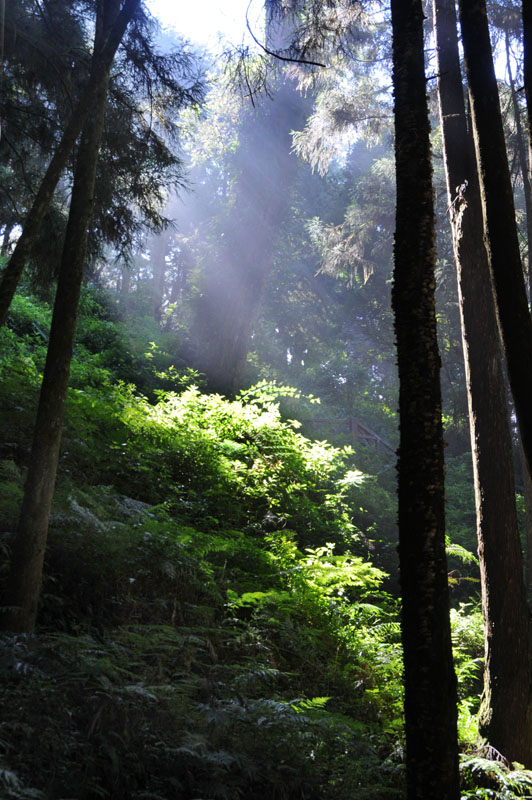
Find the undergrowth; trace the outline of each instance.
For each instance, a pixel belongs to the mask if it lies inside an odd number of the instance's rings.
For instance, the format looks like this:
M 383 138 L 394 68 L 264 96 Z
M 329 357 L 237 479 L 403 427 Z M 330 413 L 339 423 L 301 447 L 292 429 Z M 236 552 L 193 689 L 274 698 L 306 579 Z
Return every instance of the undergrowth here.
M 89 290 L 83 299 L 57 488 L 51 518 L 38 631 L 35 636 L 3 636 L 0 654 L 0 798 L 182 800 L 334 800 L 402 798 L 404 793 L 400 632 L 396 601 L 386 590 L 387 575 L 367 558 L 383 535 L 368 510 L 377 496 L 392 509 L 393 501 L 374 479 L 358 471 L 354 452 L 307 439 L 279 412 L 278 394 L 297 395 L 293 390 L 263 383 L 232 401 L 202 392 L 197 376 L 172 357 L 172 343 L 143 319 L 127 333 L 96 293 Z M 0 450 L 0 582 L 6 577 L 10 541 L 18 514 L 50 316 L 46 306 L 29 295 L 15 298 L 8 326 L 0 331 L 0 423 L 2 443 Z M 473 746 L 476 734 L 474 718 L 479 677 L 481 632 L 478 612 L 464 603 L 452 616 L 460 694 L 463 746 Z M 472 757 L 463 765 L 465 798 L 478 786 L 483 798 L 522 796 L 528 776 L 484 767 Z

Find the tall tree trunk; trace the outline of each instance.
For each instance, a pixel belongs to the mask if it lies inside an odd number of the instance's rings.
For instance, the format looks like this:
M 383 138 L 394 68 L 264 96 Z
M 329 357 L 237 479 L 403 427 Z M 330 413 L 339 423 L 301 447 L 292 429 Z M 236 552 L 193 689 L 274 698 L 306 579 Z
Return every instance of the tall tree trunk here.
M 400 436 L 398 471 L 400 577 L 402 593 L 402 632 L 405 673 L 405 700 L 407 791 L 409 800 L 457 800 L 459 796 L 456 680 L 452 663 L 445 541 L 443 436 L 441 415 L 440 364 L 436 333 L 434 268 L 435 264 L 432 174 L 423 44 L 423 14 L 421 0 L 392 0 L 396 172 L 397 194 L 394 283 L 392 292 L 400 384 L 399 400 Z
M 4 231 L 2 238 L 2 244 L 0 248 L 0 256 L 4 257 L 8 255 L 10 247 L 10 236 L 15 225 L 10 223 L 5 226 Z
M 0 617 L 0 626 L 4 629 L 19 632 L 31 632 L 35 625 L 40 590 L 49 516 L 56 477 L 78 306 L 85 262 L 88 227 L 92 211 L 96 169 L 105 116 L 110 65 L 106 77 L 100 84 L 95 99 L 91 116 L 85 125 L 76 159 L 73 189 L 52 320 L 49 343 L 38 408 L 28 474 L 26 482 L 17 532 L 13 543 L 11 565 L 4 605 L 9 610 Z M 101 5 L 97 23 L 93 60 L 96 69 L 106 37 L 119 9 L 119 0 L 108 0 Z
M 505 35 L 506 65 L 509 78 L 516 130 L 517 149 L 525 202 L 527 243 L 527 286 L 529 301 L 532 297 L 532 261 L 531 257 L 532 237 L 532 191 L 530 179 L 530 135 L 527 147 L 526 138 L 523 128 L 518 94 L 512 72 L 510 52 L 510 37 L 506 30 Z M 523 486 L 523 494 L 525 506 L 526 554 L 526 588 L 529 595 L 532 585 L 532 479 L 521 443 L 519 449 Z M 525 52 L 525 74 L 530 69 L 529 60 L 529 55 Z M 531 31 L 527 32 L 525 28 L 525 48 L 529 47 L 526 39 L 532 35 Z M 526 5 L 528 11 L 530 8 L 530 1 Z M 527 104 L 529 96 L 527 92 Z M 527 23 L 532 24 L 532 20 Z
M 528 295 L 531 295 L 530 289 L 532 280 L 531 271 L 530 247 L 532 243 L 532 192 L 527 154 L 528 150 L 522 123 L 521 110 L 517 91 L 512 71 L 510 48 L 510 37 L 506 30 L 505 35 L 506 67 L 509 80 L 516 132 L 516 149 L 523 187 L 523 192 L 525 203 L 525 210 L 527 241 L 527 262 L 528 284 Z
M 131 268 L 129 264 L 122 264 L 120 271 L 119 285 L 117 286 L 118 298 L 118 304 L 121 311 L 123 314 L 127 309 L 128 300 L 131 286 Z
M 523 486 L 523 495 L 525 510 L 525 539 L 526 543 L 525 560 L 525 586 L 529 607 L 532 601 L 532 481 L 521 444 L 519 444 L 519 452 Z
M 165 280 L 167 267 L 166 260 L 169 244 L 170 231 L 168 228 L 152 239 L 150 250 L 150 261 L 153 279 L 152 288 L 152 301 L 153 315 L 156 321 L 160 323 L 162 318 L 165 289 Z
M 27 260 L 30 255 L 46 213 L 61 175 L 67 164 L 77 139 L 90 112 L 94 110 L 98 96 L 105 85 L 116 52 L 129 22 L 137 9 L 140 0 L 125 0 L 123 7 L 101 48 L 99 62 L 93 64 L 88 85 L 73 111 L 59 143 L 42 180 L 32 205 L 25 218 L 20 236 L 0 279 L 0 326 L 4 324 L 12 300 Z
M 528 119 L 529 141 L 532 134 L 532 3 L 528 0 L 522 0 L 523 36 L 523 64 L 524 86 L 527 105 Z
M 532 321 L 529 311 L 519 247 L 512 186 L 508 164 L 498 91 L 493 62 L 485 0 L 459 0 L 461 28 L 469 90 L 487 253 L 495 294 L 498 321 L 523 448 L 528 465 L 532 468 L 532 408 L 530 401 L 532 394 Z
M 480 713 L 480 731 L 493 746 L 511 760 L 529 763 L 532 743 L 531 706 L 532 674 L 528 658 L 532 639 L 522 568 L 522 560 L 516 512 L 512 444 L 496 314 L 486 250 L 484 245 L 482 211 L 473 143 L 467 124 L 459 57 L 455 0 L 434 0 L 434 19 L 437 45 L 439 106 L 453 243 L 457 270 L 472 449 L 485 638 L 484 690 Z

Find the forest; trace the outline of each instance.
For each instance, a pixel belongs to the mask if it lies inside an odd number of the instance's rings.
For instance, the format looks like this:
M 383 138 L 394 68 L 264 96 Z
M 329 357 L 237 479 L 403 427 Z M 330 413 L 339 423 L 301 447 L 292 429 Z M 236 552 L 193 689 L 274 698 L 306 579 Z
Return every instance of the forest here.
M 148 0 L 0 0 L 0 800 L 509 800 L 532 797 L 532 273 L 532 0 L 252 0 L 242 21 L 243 38 L 202 45 L 160 20 Z

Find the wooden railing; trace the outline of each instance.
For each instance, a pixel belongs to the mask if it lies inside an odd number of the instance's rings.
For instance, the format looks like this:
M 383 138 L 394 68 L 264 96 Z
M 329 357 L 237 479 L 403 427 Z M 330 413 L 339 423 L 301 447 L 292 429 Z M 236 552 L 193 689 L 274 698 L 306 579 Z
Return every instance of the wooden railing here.
M 320 427 L 328 427 L 333 433 L 338 434 L 345 433 L 353 444 L 361 444 L 365 446 L 372 447 L 378 452 L 384 453 L 395 457 L 395 451 L 381 436 L 370 429 L 354 417 L 350 417 L 345 419 L 336 419 L 314 418 L 313 423 Z

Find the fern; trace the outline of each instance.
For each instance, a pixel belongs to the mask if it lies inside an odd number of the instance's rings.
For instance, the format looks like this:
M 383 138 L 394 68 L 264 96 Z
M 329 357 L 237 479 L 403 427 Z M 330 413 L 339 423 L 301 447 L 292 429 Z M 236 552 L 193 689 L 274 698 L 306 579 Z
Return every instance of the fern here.
M 497 800 L 513 800 L 513 798 L 532 798 L 532 772 L 521 768 L 511 769 L 503 760 L 489 759 L 476 755 L 474 756 L 464 756 L 461 761 L 461 770 L 467 789 L 463 797 L 468 798 L 480 798 L 484 800 L 493 798 Z
M 22 780 L 20 780 L 16 773 L 10 770 L 3 768 L 0 763 L 0 796 L 6 800 L 45 800 L 46 796 L 43 791 L 25 786 Z
M 448 556 L 454 556 L 460 559 L 465 564 L 474 564 L 478 567 L 479 563 L 478 558 L 469 550 L 455 542 L 451 542 L 447 537 L 446 546 L 446 552 Z

